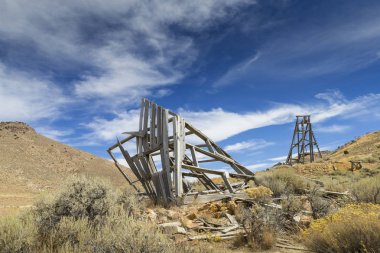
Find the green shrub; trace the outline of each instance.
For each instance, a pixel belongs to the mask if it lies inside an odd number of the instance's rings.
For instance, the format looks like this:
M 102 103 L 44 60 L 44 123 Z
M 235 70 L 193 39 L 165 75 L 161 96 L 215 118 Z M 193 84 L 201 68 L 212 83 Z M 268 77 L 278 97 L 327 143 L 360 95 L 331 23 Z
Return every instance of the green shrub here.
M 352 185 L 352 190 L 351 190 L 353 195 L 358 202 L 360 202 L 371 203 L 369 202 L 380 204 L 380 175 L 376 175 L 375 177 L 366 178 L 362 179 Z
M 380 205 L 368 204 L 360 204 L 358 205 L 348 205 L 335 213 L 313 222 L 310 227 L 303 234 L 306 244 L 312 251 L 321 253 L 330 252 L 344 253 L 349 252 L 379 252 L 380 246 L 380 222 L 379 217 L 380 209 Z
M 287 169 L 279 169 L 275 170 L 269 171 L 257 176 L 257 179 L 259 183 L 271 189 L 274 197 L 278 197 L 285 193 L 303 193 L 307 185 L 306 181 L 295 173 L 293 170 Z
M 101 222 L 108 213 L 112 205 L 115 205 L 115 195 L 107 184 L 103 182 L 91 179 L 82 177 L 75 179 L 69 179 L 65 186 L 51 199 L 38 202 L 34 211 L 35 221 L 38 231 L 42 241 L 47 237 L 63 217 L 70 217 L 74 219 L 85 218 L 93 225 L 96 225 Z

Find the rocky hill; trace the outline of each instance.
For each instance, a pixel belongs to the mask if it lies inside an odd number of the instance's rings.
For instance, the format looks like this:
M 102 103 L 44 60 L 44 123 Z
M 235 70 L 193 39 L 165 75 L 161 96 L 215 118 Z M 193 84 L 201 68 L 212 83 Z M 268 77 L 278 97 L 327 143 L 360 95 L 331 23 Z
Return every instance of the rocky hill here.
M 0 122 L 0 213 L 9 212 L 24 206 L 31 205 L 39 194 L 46 192 L 51 192 L 58 188 L 67 177 L 74 175 L 87 175 L 107 179 L 117 186 L 126 185 L 125 181 L 111 162 L 83 151 L 71 147 L 45 137 L 38 133 L 32 128 L 24 123 L 18 122 Z

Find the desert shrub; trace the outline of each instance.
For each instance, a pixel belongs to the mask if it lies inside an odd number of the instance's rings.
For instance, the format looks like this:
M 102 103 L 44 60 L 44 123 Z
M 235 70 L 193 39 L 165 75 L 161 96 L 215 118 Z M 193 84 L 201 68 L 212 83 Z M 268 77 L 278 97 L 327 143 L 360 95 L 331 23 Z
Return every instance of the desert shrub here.
M 124 192 L 119 195 L 105 184 L 98 181 L 82 178 L 70 180 L 59 194 L 48 200 L 40 201 L 35 210 L 31 210 L 19 217 L 5 217 L 0 219 L 0 253 L 59 252 L 92 252 L 96 253 L 141 252 L 187 252 L 212 252 L 208 248 L 192 246 L 184 244 L 175 244 L 156 227 L 154 223 L 148 223 L 140 217 L 139 213 L 143 207 L 134 195 Z
M 309 198 L 309 199 L 312 211 L 313 218 L 316 219 L 321 218 L 325 216 L 330 212 L 330 208 L 331 204 L 328 200 L 318 196 L 313 196 Z
M 345 155 L 349 154 L 349 151 L 348 150 L 344 150 L 343 152 Z
M 367 163 L 376 163 L 377 161 L 377 159 L 376 158 L 372 156 L 367 156 L 369 157 L 362 158 L 362 162 Z
M 244 190 L 246 192 L 249 197 L 256 201 L 261 202 L 268 202 L 268 199 L 271 198 L 271 197 L 273 193 L 269 188 L 262 186 L 257 186 L 259 187 L 254 187 L 248 188 Z
M 99 228 L 94 228 L 92 235 L 85 246 L 86 250 L 93 252 L 152 252 L 173 252 L 174 246 L 172 242 L 167 237 L 162 234 L 154 224 L 148 224 L 142 221 L 136 220 L 121 208 L 112 210 L 110 214 L 107 217 L 107 221 Z
M 379 174 L 380 171 L 377 169 L 362 168 L 360 171 L 360 176 L 363 177 L 372 177 L 378 174 Z
M 142 213 L 145 206 L 142 203 L 135 194 L 132 193 L 134 189 L 129 188 L 122 190 L 122 192 L 118 194 L 118 196 L 115 203 L 121 205 L 128 215 L 137 218 Z
M 312 250 L 316 252 L 335 252 L 339 253 L 354 252 L 379 252 L 380 246 L 380 219 L 379 215 L 380 211 L 380 205 L 370 204 L 358 204 L 354 205 L 350 204 L 335 213 L 315 221 L 311 224 L 310 228 L 304 231 L 303 237 L 304 235 L 306 245 Z
M 286 213 L 291 217 L 293 217 L 302 210 L 302 203 L 301 199 L 291 195 L 286 198 L 282 200 L 281 201 L 282 210 Z
M 320 188 L 316 186 L 311 189 L 309 194 L 308 195 L 308 200 L 310 203 L 312 211 L 312 215 L 314 219 L 318 219 L 323 217 L 327 215 L 331 210 L 330 209 L 331 204 L 329 200 L 324 198 L 320 196 L 318 196 L 318 192 Z
M 0 252 L 5 253 L 23 253 L 32 252 L 35 239 L 36 232 L 32 222 L 32 218 L 29 214 L 21 218 L 10 216 L 0 217 Z
M 243 210 L 239 213 L 240 215 L 239 219 L 240 219 L 247 234 L 246 241 L 250 247 L 256 250 L 260 249 L 265 250 L 270 249 L 274 245 L 275 241 L 275 232 L 271 223 L 268 218 L 268 214 L 265 208 L 257 204 L 252 206 L 252 208 Z M 239 240 L 243 240 L 240 237 Z
M 352 194 L 356 200 L 356 201 L 360 202 L 371 203 L 369 202 L 380 204 L 380 175 L 376 175 L 378 176 L 368 178 L 364 178 L 353 184 L 352 189 Z
M 277 197 L 284 193 L 302 193 L 307 186 L 307 184 L 305 180 L 296 174 L 293 170 L 287 169 L 279 169 L 271 171 L 259 175 L 257 179 L 259 183 L 271 189 L 275 197 Z
M 58 194 L 51 199 L 38 202 L 34 211 L 36 225 L 42 240 L 51 232 L 63 217 L 70 217 L 74 219 L 85 218 L 94 225 L 95 225 L 103 221 L 103 219 L 108 213 L 111 207 L 115 202 L 114 192 L 103 182 L 82 177 L 75 179 L 70 179 Z

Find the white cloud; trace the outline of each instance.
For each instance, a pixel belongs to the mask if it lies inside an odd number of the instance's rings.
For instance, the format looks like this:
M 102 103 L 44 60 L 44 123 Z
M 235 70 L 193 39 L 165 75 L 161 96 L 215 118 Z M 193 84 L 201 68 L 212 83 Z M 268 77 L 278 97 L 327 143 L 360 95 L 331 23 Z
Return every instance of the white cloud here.
M 251 170 L 256 171 L 265 169 L 270 167 L 274 164 L 270 163 L 257 163 L 259 164 L 254 164 L 246 166 L 245 167 Z
M 109 120 L 101 118 L 96 118 L 91 122 L 85 125 L 85 127 L 91 130 L 91 133 L 84 138 L 88 139 L 104 140 L 108 141 L 111 140 L 115 140 L 116 136 L 120 136 L 121 133 L 128 131 L 138 131 L 139 121 L 139 110 L 131 110 L 124 113 L 119 114 L 115 119 Z
M 291 104 L 278 104 L 274 107 L 265 111 L 255 111 L 244 113 L 229 112 L 219 108 L 208 111 L 192 111 L 181 109 L 177 110 L 187 121 L 207 135 L 214 141 L 220 141 L 248 130 L 274 125 L 279 125 L 295 121 L 295 115 L 311 114 L 313 124 L 314 123 L 322 122 L 328 119 L 336 117 L 344 118 L 351 117 L 359 117 L 368 114 L 372 114 L 380 110 L 380 94 L 370 94 L 350 100 L 344 99 L 337 99 L 342 96 L 337 96 L 335 91 L 331 91 L 327 100 L 328 93 L 318 94 L 315 96 L 328 101 L 326 102 L 317 102 L 313 104 L 305 104 L 301 105 Z M 112 120 L 98 118 L 86 125 L 92 132 L 91 136 L 100 140 L 110 140 L 122 132 L 126 131 L 137 130 L 139 114 L 138 110 L 133 110 L 120 114 Z M 337 97 L 334 101 L 333 97 Z
M 275 162 L 279 162 L 284 161 L 287 159 L 287 156 L 281 156 L 279 157 L 275 157 L 267 159 L 267 160 Z
M 266 140 L 247 140 L 249 141 L 244 141 L 229 145 L 227 145 L 224 149 L 225 151 L 230 152 L 250 151 L 253 151 L 265 148 L 266 147 L 273 145 L 275 143 L 264 141 Z
M 125 105 L 135 102 L 142 96 L 165 95 L 165 86 L 176 84 L 184 75 L 197 56 L 197 49 L 193 42 L 191 36 L 173 32 L 173 25 L 180 30 L 195 32 L 200 32 L 216 25 L 221 21 L 233 16 L 242 7 L 253 4 L 255 0 L 232 0 L 228 1 L 208 0 L 179 1 L 173 0 L 112 0 L 105 2 L 100 0 L 88 1 L 81 1 L 69 0 L 63 6 L 61 2 L 47 0 L 27 1 L 29 0 L 11 1 L 0 1 L 0 37 L 9 44 L 23 45 L 21 49 L 31 52 L 44 58 L 44 62 L 49 61 L 54 63 L 54 67 L 58 69 L 77 64 L 87 71 L 80 73 L 81 79 L 73 82 L 74 94 L 82 99 L 88 99 L 102 106 Z
M 345 132 L 350 129 L 350 126 L 346 125 L 342 125 L 332 124 L 334 125 L 324 126 L 318 126 L 314 129 L 316 132 L 327 133 L 341 133 Z
M 8 68 L 0 62 L 0 99 L 1 103 L 0 110 L 0 120 L 7 121 L 11 121 L 15 120 L 22 121 L 35 121 L 41 119 L 53 119 L 59 116 L 60 108 L 69 101 L 63 94 L 61 90 L 47 80 L 36 78 L 26 73 Z
M 59 141 L 63 141 L 62 137 L 65 137 L 70 135 L 74 132 L 71 130 L 60 130 L 54 129 L 50 127 L 37 127 L 36 130 L 39 133 L 49 138 Z

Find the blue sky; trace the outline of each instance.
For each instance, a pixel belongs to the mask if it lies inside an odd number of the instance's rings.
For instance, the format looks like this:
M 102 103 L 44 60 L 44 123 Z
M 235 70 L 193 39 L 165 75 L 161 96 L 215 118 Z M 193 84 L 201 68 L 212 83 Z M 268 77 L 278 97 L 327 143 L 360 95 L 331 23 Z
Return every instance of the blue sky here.
M 155 0 L 66 1 L 36 0 L 1 0 L 0 8 L 0 121 L 14 120 L 27 122 L 39 132 L 57 140 L 106 158 L 105 149 L 112 144 L 120 133 L 137 129 L 137 111 L 141 97 L 146 97 L 178 113 L 228 150 L 239 161 L 254 170 L 265 168 L 283 159 L 289 150 L 295 114 L 311 114 L 317 140 L 322 149 L 331 149 L 367 132 L 379 130 L 380 116 L 380 3 L 376 1 L 301 1 L 195 0 L 191 1 Z

